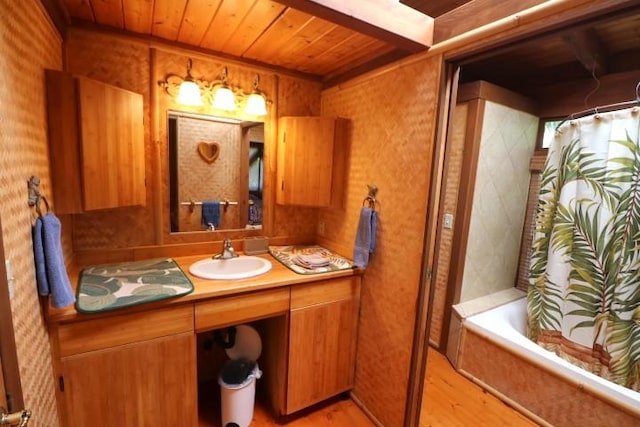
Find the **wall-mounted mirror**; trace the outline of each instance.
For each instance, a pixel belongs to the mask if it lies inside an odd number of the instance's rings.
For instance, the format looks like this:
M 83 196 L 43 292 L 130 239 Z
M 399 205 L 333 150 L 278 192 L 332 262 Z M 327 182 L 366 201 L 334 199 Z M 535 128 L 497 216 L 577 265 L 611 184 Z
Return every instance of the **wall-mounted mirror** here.
M 246 121 L 173 111 L 168 111 L 168 132 L 170 184 L 170 216 L 171 232 L 188 232 L 214 230 L 233 230 L 260 229 L 262 225 L 262 216 L 264 177 L 264 126 L 262 122 Z

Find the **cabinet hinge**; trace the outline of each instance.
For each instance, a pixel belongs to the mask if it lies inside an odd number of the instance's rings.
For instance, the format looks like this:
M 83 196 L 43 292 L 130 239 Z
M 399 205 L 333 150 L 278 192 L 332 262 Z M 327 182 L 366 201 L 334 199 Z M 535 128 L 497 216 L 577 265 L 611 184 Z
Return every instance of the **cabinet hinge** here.
M 426 275 L 426 279 L 429 281 L 433 280 L 432 279 L 432 270 L 427 270 Z
M 281 181 L 281 190 L 284 191 L 284 181 L 285 180 Z
M 61 392 L 64 392 L 64 380 L 63 376 L 59 376 L 59 388 Z

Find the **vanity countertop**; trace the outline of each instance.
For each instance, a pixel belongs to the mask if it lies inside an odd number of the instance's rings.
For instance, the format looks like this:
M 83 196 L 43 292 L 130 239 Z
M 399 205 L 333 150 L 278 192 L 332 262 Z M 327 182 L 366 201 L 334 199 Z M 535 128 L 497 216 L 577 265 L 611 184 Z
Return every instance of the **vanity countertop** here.
M 316 281 L 348 276 L 361 275 L 365 270 L 357 268 L 317 274 L 302 275 L 294 272 L 279 262 L 269 254 L 255 255 L 270 260 L 273 268 L 268 272 L 259 276 L 251 277 L 246 279 L 224 280 L 210 280 L 198 278 L 189 273 L 189 266 L 197 261 L 207 258 L 207 255 L 198 255 L 177 257 L 173 258 L 192 282 L 194 286 L 194 291 L 188 295 L 140 305 L 115 310 L 92 314 L 84 314 L 77 312 L 74 306 L 62 309 L 56 309 L 48 305 L 46 315 L 48 323 L 62 323 L 85 320 L 101 317 L 114 316 L 156 308 L 192 302 L 224 296 L 234 295 L 256 291 L 312 282 Z M 72 267 L 69 272 L 71 282 L 75 287 L 82 267 Z

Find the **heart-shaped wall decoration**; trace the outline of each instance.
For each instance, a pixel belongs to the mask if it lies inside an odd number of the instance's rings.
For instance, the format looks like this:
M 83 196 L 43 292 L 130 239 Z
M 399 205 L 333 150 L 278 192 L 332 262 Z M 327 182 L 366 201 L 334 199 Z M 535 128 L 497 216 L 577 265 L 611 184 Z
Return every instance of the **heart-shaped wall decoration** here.
M 221 148 L 219 143 L 215 142 L 200 142 L 197 147 L 199 155 L 207 162 L 211 164 L 217 159 L 220 153 Z

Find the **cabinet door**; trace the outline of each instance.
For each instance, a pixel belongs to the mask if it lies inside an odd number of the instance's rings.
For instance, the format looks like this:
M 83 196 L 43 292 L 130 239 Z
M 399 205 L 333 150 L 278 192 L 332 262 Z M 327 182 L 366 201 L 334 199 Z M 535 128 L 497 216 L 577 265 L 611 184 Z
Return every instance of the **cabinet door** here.
M 332 280 L 304 286 L 296 286 L 292 288 L 292 308 L 290 318 L 289 360 L 287 398 L 287 413 L 289 414 L 352 388 L 354 381 L 356 340 L 359 304 L 360 277 Z
M 278 184 L 277 195 L 277 203 L 284 204 L 310 206 L 329 206 L 331 202 L 331 194 L 335 125 L 335 119 L 320 117 L 282 117 L 278 123 L 279 132 L 278 143 L 277 179 Z
M 143 104 L 142 95 L 84 78 L 78 78 L 79 111 L 80 115 L 82 171 L 84 210 L 104 209 L 125 206 L 144 205 L 146 200 L 144 154 Z
M 65 357 L 61 360 L 64 379 L 64 397 L 66 404 L 67 426 L 121 427 L 166 426 L 185 426 L 194 427 L 198 426 L 197 403 L 197 375 L 195 363 L 195 336 L 193 332 Z

